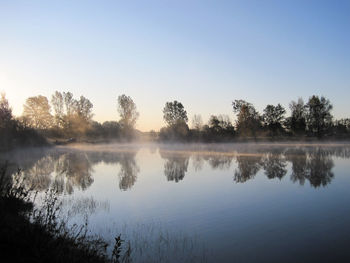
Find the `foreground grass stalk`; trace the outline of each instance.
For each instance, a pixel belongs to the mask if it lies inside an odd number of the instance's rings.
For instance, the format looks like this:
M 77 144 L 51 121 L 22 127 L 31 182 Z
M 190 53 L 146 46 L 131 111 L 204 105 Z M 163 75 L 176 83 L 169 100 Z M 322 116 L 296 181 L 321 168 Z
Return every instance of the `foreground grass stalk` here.
M 75 224 L 69 227 L 69 223 L 58 216 L 63 203 L 58 198 L 57 193 L 52 189 L 45 192 L 42 206 L 38 208 L 34 206 L 34 202 L 36 194 L 24 186 L 22 173 L 19 169 L 14 176 L 6 175 L 7 163 L 0 167 L 0 209 L 2 212 L 0 219 L 0 252 L 3 259 L 9 259 L 1 262 L 93 262 L 130 262 L 130 247 L 129 252 L 122 256 L 122 245 L 123 241 L 119 235 L 116 239 L 115 249 L 111 258 L 107 255 L 106 250 L 108 245 L 101 237 L 88 235 L 88 223 L 87 218 L 84 225 L 79 226 Z

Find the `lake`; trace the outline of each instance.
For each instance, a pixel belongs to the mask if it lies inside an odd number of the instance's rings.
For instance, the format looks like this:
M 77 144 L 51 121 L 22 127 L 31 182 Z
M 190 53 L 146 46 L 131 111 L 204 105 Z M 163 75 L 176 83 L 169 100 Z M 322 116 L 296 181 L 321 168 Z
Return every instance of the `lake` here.
M 349 241 L 350 237 L 350 144 L 243 144 L 202 144 L 180 145 L 134 144 L 89 145 L 14 151 L 2 155 L 0 160 L 9 160 L 12 171 L 20 167 L 25 178 L 25 184 L 41 193 L 50 188 L 54 188 L 63 200 L 64 210 L 71 223 L 83 224 L 87 219 L 90 232 L 99 235 L 113 244 L 115 236 L 120 234 L 125 243 L 130 245 L 133 262 L 350 262 Z

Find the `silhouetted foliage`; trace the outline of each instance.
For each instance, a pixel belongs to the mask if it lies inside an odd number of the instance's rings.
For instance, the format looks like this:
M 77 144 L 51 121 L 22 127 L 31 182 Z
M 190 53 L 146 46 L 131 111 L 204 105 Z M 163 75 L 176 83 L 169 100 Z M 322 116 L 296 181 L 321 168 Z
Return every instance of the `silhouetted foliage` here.
M 305 133 L 306 127 L 306 110 L 304 102 L 302 98 L 299 98 L 297 102 L 293 101 L 289 104 L 289 107 L 291 111 L 291 116 L 286 120 L 287 126 L 291 132 L 295 135 L 302 135 Z
M 4 93 L 1 94 L 0 107 L 0 128 L 5 128 L 11 125 L 10 123 L 11 123 L 13 119 L 12 110 L 9 105 L 8 101 Z
M 34 206 L 31 189 L 27 188 L 19 170 L 14 176 L 6 176 L 6 167 L 0 167 L 0 207 L 2 214 L 0 218 L 0 239 L 2 259 L 5 262 L 77 262 L 130 262 L 130 244 L 127 252 L 121 250 L 120 234 L 118 237 L 114 248 L 118 247 L 118 258 L 116 259 L 115 254 L 109 257 L 106 250 L 108 243 L 100 237 L 88 234 L 87 222 L 80 226 L 76 224 L 70 226 L 67 221 L 59 216 L 62 209 L 62 203 L 54 190 L 46 190 L 42 202 L 41 207 Z M 3 177 L 8 177 L 9 179 L 4 182 Z M 118 261 L 119 256 L 124 260 Z
M 46 97 L 40 95 L 28 98 L 24 106 L 23 115 L 16 119 L 12 116 L 12 112 L 3 94 L 0 112 L 0 127 L 3 134 L 0 144 L 3 150 L 18 141 L 23 142 L 35 137 L 35 130 L 48 137 L 57 144 L 64 144 L 77 141 L 87 141 L 91 142 L 116 140 L 123 141 L 137 138 L 149 140 L 174 141 L 218 142 L 239 140 L 264 140 L 270 137 L 274 139 L 289 139 L 293 137 L 306 139 L 308 135 L 310 139 L 326 137 L 331 138 L 350 139 L 349 119 L 333 120 L 331 113 L 333 107 L 328 99 L 314 95 L 310 97 L 306 105 L 300 97 L 297 102 L 293 101 L 289 104 L 291 115 L 287 117 L 285 108 L 280 104 L 266 106 L 261 116 L 252 103 L 242 100 L 233 100 L 232 107 L 236 118 L 233 125 L 228 115 L 212 115 L 204 126 L 201 115 L 197 114 L 193 116 L 191 130 L 187 124 L 188 120 L 187 113 L 182 103 L 177 101 L 166 102 L 163 112 L 163 117 L 167 125 L 160 129 L 159 133 L 154 131 L 141 133 L 135 129 L 136 122 L 139 116 L 134 101 L 124 94 L 118 97 L 118 111 L 120 115 L 120 121 L 107 121 L 103 123 L 93 121 L 92 104 L 88 99 L 83 96 L 76 100 L 71 92 L 62 92 L 56 91 L 52 96 L 50 105 Z M 15 133 L 21 133 L 24 137 L 17 137 L 14 141 Z M 30 144 L 36 145 L 34 138 Z M 51 107 L 54 111 L 51 116 Z
M 243 100 L 236 100 L 232 103 L 233 111 L 237 114 L 236 128 L 239 135 L 246 137 L 251 136 L 256 137 L 257 133 L 261 128 L 261 117 L 252 104 Z
M 189 139 L 189 130 L 190 132 L 188 125 L 184 122 L 179 122 L 170 126 L 161 128 L 159 135 L 160 140 L 170 141 L 174 141 L 178 140 L 180 141 L 184 141 Z
M 264 110 L 263 119 L 265 127 L 266 126 L 270 133 L 273 137 L 277 135 L 282 134 L 284 130 L 283 128 L 284 120 L 284 116 L 286 112 L 286 111 L 279 103 L 277 106 L 271 105 L 267 105 L 265 109 Z
M 6 95 L 2 93 L 0 101 L 0 151 L 4 150 L 8 150 L 15 147 L 24 146 L 39 146 L 46 145 L 47 143 L 45 138 L 39 134 L 33 129 L 28 127 L 18 120 L 14 119 L 12 114 L 12 110 L 9 105 L 8 101 L 5 96 Z
M 189 132 L 189 128 L 187 124 L 188 120 L 187 113 L 182 103 L 175 100 L 174 102 L 167 102 L 163 110 L 163 117 L 166 123 L 167 123 L 167 127 L 161 129 L 159 136 L 161 140 L 184 140 L 188 139 Z
M 187 123 L 188 120 L 187 113 L 182 104 L 182 103 L 175 100 L 176 101 L 171 102 L 167 102 L 163 110 L 163 117 L 168 126 L 172 126 L 175 125 L 179 123 Z
M 207 141 L 227 141 L 231 140 L 234 136 L 235 134 L 235 130 L 228 116 L 226 115 L 217 115 L 219 116 L 212 115 L 209 120 L 208 125 L 204 126 L 203 129 L 203 133 L 202 137 Z
M 306 117 L 306 122 L 308 131 L 312 134 L 318 136 L 316 137 L 321 137 L 325 135 L 329 130 L 332 124 L 332 118 L 331 111 L 333 107 L 329 100 L 323 97 L 319 98 L 320 97 L 314 95 L 314 96 L 310 97 L 308 102 L 306 105 L 307 112 Z
M 333 129 L 333 133 L 334 133 L 336 137 L 342 138 L 346 138 L 350 136 L 350 119 L 348 118 L 344 119 L 341 119 L 334 122 Z

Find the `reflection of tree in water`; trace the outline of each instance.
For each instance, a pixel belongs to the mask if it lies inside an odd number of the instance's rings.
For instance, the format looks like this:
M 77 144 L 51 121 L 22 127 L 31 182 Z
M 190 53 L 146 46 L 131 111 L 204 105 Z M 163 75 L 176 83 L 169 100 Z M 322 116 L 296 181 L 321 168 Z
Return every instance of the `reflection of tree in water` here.
M 234 181 L 238 183 L 242 183 L 246 181 L 255 177 L 256 173 L 260 170 L 262 161 L 262 157 L 260 156 L 245 156 L 241 155 L 243 156 L 238 156 L 236 157 L 237 165 L 237 169 L 235 170 L 234 177 Z
M 163 159 L 167 159 L 164 165 L 164 174 L 166 177 L 168 181 L 173 181 L 178 182 L 184 178 L 188 168 L 190 154 L 184 154 L 174 151 L 176 152 L 166 151 L 162 151 L 162 149 L 160 149 L 159 153 Z
M 120 164 L 121 166 L 120 171 L 118 175 L 120 179 L 119 185 L 120 189 L 126 190 L 132 187 L 136 181 L 137 175 L 139 168 L 136 163 L 135 158 L 137 150 L 121 152 L 105 152 L 101 151 L 97 152 L 91 151 L 83 151 L 74 150 L 70 151 L 48 151 L 44 154 L 40 155 L 38 159 L 32 158 L 33 160 L 30 162 L 26 160 L 26 168 L 22 169 L 25 176 L 27 186 L 39 191 L 42 191 L 51 187 L 55 189 L 59 193 L 65 193 L 72 194 L 75 188 L 86 190 L 93 182 L 93 166 L 101 162 L 108 164 Z
M 187 171 L 188 166 L 189 162 L 189 157 L 178 156 L 176 157 L 170 158 L 169 157 L 164 166 L 164 173 L 167 178 L 168 181 L 173 181 L 178 182 L 184 178 Z
M 307 174 L 306 168 L 307 164 L 307 159 L 305 154 L 305 156 L 301 155 L 302 156 L 295 156 L 292 161 L 292 169 L 291 180 L 294 182 L 299 182 L 300 185 L 304 185 Z
M 208 162 L 210 166 L 214 169 L 218 169 L 222 170 L 225 169 L 229 169 L 231 165 L 233 158 L 233 156 L 227 155 L 213 155 L 208 158 Z
M 51 187 L 59 193 L 66 193 L 70 194 L 73 193 L 73 189 L 78 187 L 83 190 L 87 189 L 93 182 L 92 174 L 92 165 L 87 156 L 87 155 L 81 152 L 63 152 L 55 150 L 45 150 L 39 155 L 34 150 L 32 155 L 29 151 L 24 157 L 21 153 L 16 162 L 19 164 L 24 164 L 22 171 L 25 177 L 25 183 L 28 187 L 38 191 L 43 191 Z
M 203 157 L 198 154 L 196 154 L 191 157 L 191 159 L 192 165 L 195 171 L 199 171 L 202 170 L 204 162 L 204 161 Z
M 283 155 L 282 154 L 268 153 L 264 156 L 263 161 L 263 167 L 265 171 L 266 176 L 270 179 L 277 178 L 282 179 L 285 175 L 287 172 L 286 165 L 287 167 L 286 161 Z
M 328 153 L 319 149 L 312 151 L 307 151 L 300 149 L 295 151 L 291 151 L 286 154 L 287 158 L 292 164 L 292 169 L 291 180 L 294 182 L 298 182 L 303 186 L 307 179 L 313 187 L 325 186 L 330 183 L 334 176 L 332 169 L 334 165 L 333 161 Z
M 135 183 L 137 178 L 137 175 L 140 170 L 137 164 L 135 158 L 135 154 L 137 153 L 130 152 L 126 152 L 128 153 L 123 153 L 121 154 L 119 162 L 121 166 L 119 174 L 118 174 L 120 179 L 119 184 L 119 188 L 123 190 L 127 190 L 131 188 Z
M 79 188 L 83 190 L 87 189 L 93 182 L 92 174 L 93 170 L 91 161 L 89 159 L 87 154 L 82 152 L 69 152 L 59 156 L 56 162 L 56 177 L 54 178 L 53 187 L 59 192 L 66 192 L 70 194 L 73 193 L 74 188 Z
M 124 151 L 116 152 L 110 151 L 102 152 L 104 151 L 88 152 L 89 158 L 94 164 L 102 162 L 106 164 L 120 164 L 121 168 L 118 174 L 119 180 L 119 188 L 122 190 L 127 190 L 132 188 L 135 183 L 137 179 L 137 175 L 140 170 L 136 162 L 135 157 L 137 152 L 139 148 L 131 148 L 133 149 L 128 149 Z
M 324 156 L 316 154 L 316 155 L 311 156 L 307 167 L 308 169 L 308 175 L 307 177 L 310 182 L 311 185 L 315 187 L 324 186 L 331 182 L 334 176 L 333 172 L 331 171 L 334 165 L 333 160 L 326 156 Z
M 18 167 L 22 168 L 27 187 L 40 191 L 53 187 L 61 193 L 72 193 L 75 188 L 85 190 L 93 183 L 92 166 L 102 162 L 106 164 L 120 164 L 120 170 L 118 174 L 120 189 L 125 190 L 129 189 L 135 184 L 139 170 L 135 158 L 138 148 L 133 148 L 125 151 L 85 151 L 73 150 L 69 152 L 59 149 L 24 150 L 0 154 L 0 160 L 11 160 L 8 168 L 9 174 L 15 173 Z M 261 146 L 257 148 L 251 147 L 243 150 L 236 155 L 237 167 L 234 174 L 234 182 L 244 182 L 253 178 L 262 167 L 268 178 L 282 178 L 286 173 L 287 162 L 291 162 L 291 180 L 302 185 L 308 180 L 313 187 L 325 186 L 330 183 L 334 177 L 332 170 L 334 166 L 332 157 L 350 158 L 350 147 L 312 146 L 297 147 L 293 146 L 281 147 L 270 147 Z M 188 169 L 190 155 L 191 162 L 195 170 L 200 170 L 206 161 L 213 169 L 227 169 L 232 165 L 233 155 L 226 154 L 204 154 L 200 152 L 194 155 L 192 151 L 185 152 L 180 149 L 173 151 L 165 149 L 158 149 L 161 157 L 166 160 L 164 167 L 164 173 L 168 180 L 178 182 L 183 179 Z M 254 155 L 254 151 L 259 154 Z
M 54 161 L 53 156 L 48 155 L 40 159 L 35 163 L 33 165 L 31 168 L 24 170 L 25 182 L 28 188 L 33 189 L 35 189 L 39 191 L 43 191 L 49 188 L 49 187 L 51 183 L 51 175 L 54 171 Z
M 66 198 L 62 199 L 62 204 L 63 208 L 66 212 L 67 216 L 71 217 L 79 215 L 88 217 L 90 215 L 95 213 L 100 210 L 105 211 L 109 211 L 110 207 L 110 205 L 108 201 L 99 201 L 95 200 L 92 196 L 90 197 L 79 197 L 73 196 L 75 197 Z

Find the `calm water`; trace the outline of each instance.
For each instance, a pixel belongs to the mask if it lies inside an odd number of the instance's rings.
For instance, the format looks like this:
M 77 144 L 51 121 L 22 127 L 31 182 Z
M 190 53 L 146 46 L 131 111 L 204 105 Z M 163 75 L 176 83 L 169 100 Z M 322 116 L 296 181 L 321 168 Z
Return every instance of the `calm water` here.
M 73 222 L 81 222 L 88 217 L 90 230 L 112 242 L 115 235 L 122 233 L 122 237 L 130 242 L 134 262 L 326 262 L 350 262 L 350 160 L 350 145 L 280 145 L 216 144 L 212 145 L 171 146 L 145 145 L 118 145 L 47 149 L 11 152 L 0 159 L 10 159 L 12 168 L 21 167 L 26 178 L 26 184 L 42 192 L 49 188 L 55 188 L 64 200 L 65 210 Z

